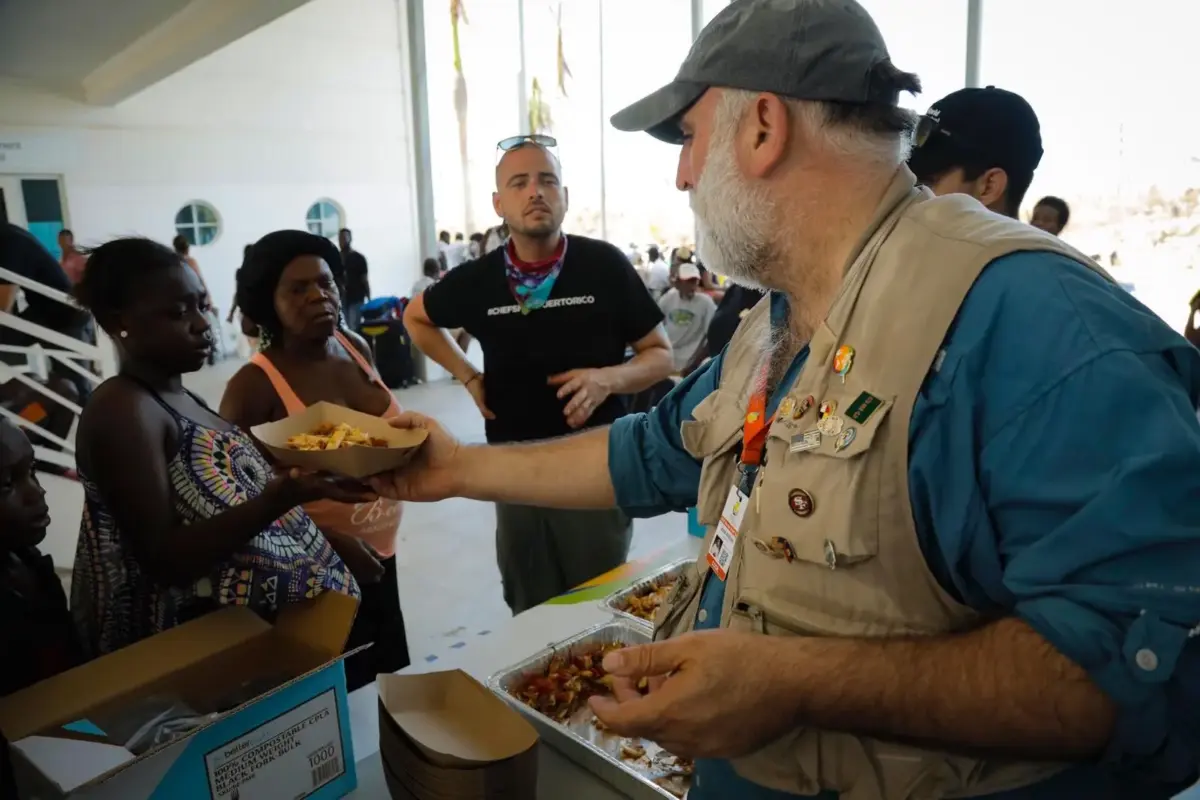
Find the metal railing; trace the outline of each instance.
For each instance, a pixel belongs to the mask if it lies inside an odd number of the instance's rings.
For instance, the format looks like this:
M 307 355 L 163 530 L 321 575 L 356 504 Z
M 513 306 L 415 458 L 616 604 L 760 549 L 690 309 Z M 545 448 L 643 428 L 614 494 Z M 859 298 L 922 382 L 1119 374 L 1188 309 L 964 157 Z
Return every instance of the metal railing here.
M 0 345 L 0 352 L 25 356 L 25 364 L 0 363 L 0 384 L 15 380 L 23 384 L 48 402 L 71 411 L 75 415 L 66 437 L 59 436 L 12 410 L 0 406 L 0 415 L 61 449 L 56 449 L 34 441 L 35 458 L 70 469 L 75 469 L 75 453 L 74 436 L 82 409 L 79 404 L 61 395 L 46 385 L 53 364 L 58 364 L 96 386 L 116 371 L 116 358 L 111 342 L 102 331 L 97 330 L 97 344 L 93 345 L 60 332 L 34 323 L 6 311 L 0 311 L 0 327 L 10 328 L 36 340 L 27 345 Z M 0 280 L 17 286 L 27 293 L 33 293 L 74 308 L 79 308 L 68 294 L 0 267 Z M 99 374 L 91 366 L 99 364 Z

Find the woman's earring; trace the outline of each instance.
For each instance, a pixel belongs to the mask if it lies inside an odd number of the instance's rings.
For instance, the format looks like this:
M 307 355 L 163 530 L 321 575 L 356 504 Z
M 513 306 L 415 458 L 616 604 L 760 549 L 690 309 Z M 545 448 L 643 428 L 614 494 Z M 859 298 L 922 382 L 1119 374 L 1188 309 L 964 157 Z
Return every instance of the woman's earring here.
M 128 332 L 125 330 L 121 330 L 119 333 L 120 338 L 124 339 L 128 337 Z

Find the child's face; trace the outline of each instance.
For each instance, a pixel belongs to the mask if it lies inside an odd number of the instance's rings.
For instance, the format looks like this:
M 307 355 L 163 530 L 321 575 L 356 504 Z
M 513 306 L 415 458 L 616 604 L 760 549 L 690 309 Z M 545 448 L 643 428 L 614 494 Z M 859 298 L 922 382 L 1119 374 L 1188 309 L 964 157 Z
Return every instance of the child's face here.
M 36 546 L 43 540 L 50 520 L 44 492 L 33 469 L 34 451 L 25 434 L 9 421 L 0 419 L 0 551 Z

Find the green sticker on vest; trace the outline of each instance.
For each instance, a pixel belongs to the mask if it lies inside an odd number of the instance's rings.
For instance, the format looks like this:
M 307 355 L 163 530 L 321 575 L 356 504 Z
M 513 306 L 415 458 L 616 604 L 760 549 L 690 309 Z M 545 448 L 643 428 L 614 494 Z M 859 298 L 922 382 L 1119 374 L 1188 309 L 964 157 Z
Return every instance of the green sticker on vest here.
M 851 404 L 845 413 L 851 419 L 861 424 L 865 423 L 879 408 L 882 404 L 882 400 L 866 392 L 862 392 Z

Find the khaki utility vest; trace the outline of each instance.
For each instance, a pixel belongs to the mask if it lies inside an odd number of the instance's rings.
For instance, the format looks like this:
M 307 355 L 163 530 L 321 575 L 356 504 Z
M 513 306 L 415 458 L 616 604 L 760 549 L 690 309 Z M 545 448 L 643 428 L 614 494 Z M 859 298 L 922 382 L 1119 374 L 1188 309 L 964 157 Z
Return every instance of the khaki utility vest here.
M 947 634 L 984 624 L 977 613 L 949 596 L 931 574 L 919 545 L 910 504 L 908 436 L 913 405 L 965 297 L 986 264 L 1018 250 L 1060 253 L 1104 274 L 1096 265 L 1055 238 L 1017 221 L 988 212 L 976 200 L 959 194 L 935 198 L 902 168 L 846 272 L 841 293 L 810 342 L 807 362 L 786 395 L 798 411 L 776 414 L 727 573 L 722 626 L 767 635 L 877 638 Z M 971 758 L 840 732 L 800 728 L 750 756 L 732 761 L 737 773 L 757 784 L 802 795 L 837 789 L 842 800 L 931 800 L 977 796 L 1032 784 L 1065 768 L 1065 764 Z M 724 357 L 720 386 L 697 406 L 681 431 L 686 450 L 704 460 L 698 498 L 699 520 L 710 527 L 702 553 L 706 553 L 728 494 L 738 477 L 738 455 L 749 398 L 765 360 L 769 331 L 769 299 L 760 303 L 742 322 Z M 692 629 L 709 569 L 703 554 L 658 614 L 656 639 L 678 636 Z M 793 438 L 817 429 L 820 405 L 835 402 L 834 419 L 813 449 L 789 453 Z M 835 355 L 844 344 L 855 348 L 851 368 L 843 376 L 834 371 Z M 791 548 L 790 559 L 769 547 L 771 537 L 782 537 Z

